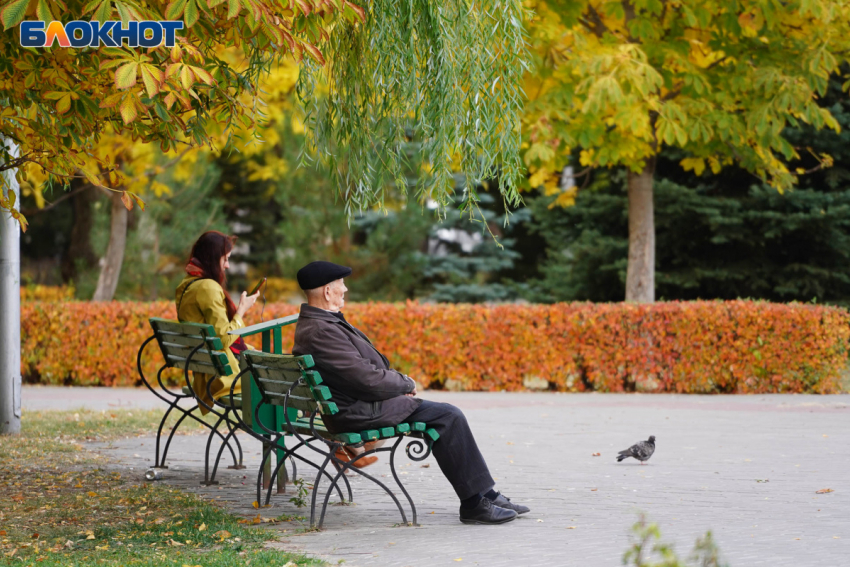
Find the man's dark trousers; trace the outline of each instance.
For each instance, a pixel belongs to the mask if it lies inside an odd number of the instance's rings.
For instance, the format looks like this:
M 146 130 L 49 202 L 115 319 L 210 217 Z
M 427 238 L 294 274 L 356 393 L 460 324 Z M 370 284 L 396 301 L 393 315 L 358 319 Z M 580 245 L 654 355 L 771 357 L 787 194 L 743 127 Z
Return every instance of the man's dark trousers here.
M 432 452 L 443 473 L 452 485 L 459 498 L 463 500 L 490 490 L 495 484 L 462 411 L 453 405 L 422 400 L 418 408 L 404 420 L 408 422 L 422 422 L 436 430 L 440 437 L 433 445 Z

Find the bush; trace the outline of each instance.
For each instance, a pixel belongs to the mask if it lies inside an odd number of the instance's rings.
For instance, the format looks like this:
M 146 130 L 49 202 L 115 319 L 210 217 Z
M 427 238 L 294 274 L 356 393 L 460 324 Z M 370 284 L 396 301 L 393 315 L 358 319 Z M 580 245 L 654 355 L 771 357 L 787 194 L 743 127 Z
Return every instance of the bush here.
M 712 302 L 675 302 L 647 305 L 623 304 L 485 305 L 397 303 L 349 304 L 344 311 L 349 320 L 364 331 L 399 370 L 417 379 L 424 387 L 469 390 L 524 390 L 524 381 L 535 378 L 557 391 L 568 391 L 717 393 L 836 392 L 847 361 L 850 313 L 838 307 L 742 301 Z M 132 385 L 139 382 L 135 368 L 137 348 L 150 333 L 148 317 L 175 318 L 172 302 L 51 303 L 33 302 L 22 305 L 23 374 L 27 382 L 86 385 Z M 270 304 L 265 308 L 265 320 L 298 312 L 296 305 Z M 146 352 L 145 370 L 152 377 L 161 360 L 153 344 Z M 291 348 L 294 326 L 285 328 L 283 345 Z M 259 322 L 259 309 L 255 309 L 250 323 Z M 259 336 L 248 341 L 260 347 Z

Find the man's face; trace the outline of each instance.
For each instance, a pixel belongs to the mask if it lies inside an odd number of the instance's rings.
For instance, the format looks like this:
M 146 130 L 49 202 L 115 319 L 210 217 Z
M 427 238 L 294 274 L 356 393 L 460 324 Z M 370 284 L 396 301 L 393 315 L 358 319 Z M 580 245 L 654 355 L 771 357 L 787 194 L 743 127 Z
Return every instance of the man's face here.
M 328 302 L 330 311 L 340 311 L 344 306 L 345 302 L 344 295 L 348 290 L 344 283 L 344 279 L 339 279 L 328 284 L 326 294 L 326 299 Z

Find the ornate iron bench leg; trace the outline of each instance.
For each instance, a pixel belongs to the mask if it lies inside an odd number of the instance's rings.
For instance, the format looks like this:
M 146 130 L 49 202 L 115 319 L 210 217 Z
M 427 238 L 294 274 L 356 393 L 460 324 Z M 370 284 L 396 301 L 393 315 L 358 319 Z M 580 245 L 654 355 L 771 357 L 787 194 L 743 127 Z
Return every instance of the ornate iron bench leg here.
M 220 415 L 218 420 L 212 428 L 212 430 L 208 436 L 205 453 L 205 478 L 200 484 L 205 486 L 218 485 L 218 482 L 210 479 L 209 470 L 210 466 L 209 465 L 210 458 L 209 457 L 212 439 L 215 434 L 218 433 L 217 429 L 224 417 Z
M 352 466 L 358 459 L 375 452 L 383 452 L 387 449 L 376 449 L 376 450 L 364 452 L 351 461 L 344 463 L 340 463 L 341 469 L 333 480 L 331 488 L 326 493 L 321 513 L 318 529 L 322 528 L 325 515 L 332 489 L 338 482 L 340 474 L 344 476 L 345 469 L 350 469 L 372 481 L 383 489 L 394 501 L 402 517 L 402 523 L 407 524 L 406 514 L 401 504 L 393 492 L 383 483 L 360 469 Z M 313 515 L 311 510 L 311 527 L 313 527 Z M 314 487 L 314 502 L 317 487 L 318 483 Z M 332 458 L 329 455 L 328 459 Z
M 312 466 L 319 468 L 316 464 L 295 453 L 294 451 L 306 443 L 302 442 L 287 451 L 288 458 L 292 461 L 294 469 L 295 463 L 294 458 L 299 459 Z M 279 471 L 279 469 L 285 465 L 285 459 L 281 459 L 277 464 L 272 474 L 273 478 Z M 271 496 L 272 487 L 270 485 L 267 490 L 265 505 L 269 504 Z M 325 470 L 319 469 L 319 475 L 324 474 L 330 482 L 334 478 Z M 341 501 L 346 501 L 340 488 L 336 486 L 338 495 Z M 349 488 L 349 495 L 350 493 L 350 486 Z
M 330 450 L 321 466 L 318 469 L 317 475 L 313 485 L 313 492 L 311 498 L 310 526 L 311 528 L 315 527 L 315 516 L 316 500 L 321 476 L 331 459 L 331 456 L 339 445 L 332 444 Z M 332 486 L 328 491 L 328 493 L 332 492 Z M 318 529 L 322 529 L 320 525 Z
M 395 468 L 395 454 L 398 447 L 404 439 L 404 437 L 398 437 L 397 441 L 394 444 L 389 452 L 390 454 L 390 470 L 399 488 L 407 499 L 412 511 L 412 522 L 414 526 L 418 526 L 417 521 L 417 512 L 413 500 L 403 485 L 399 477 Z
M 243 453 L 240 441 L 236 435 L 237 429 L 233 427 L 230 421 L 226 420 L 227 427 L 230 432 L 229 437 L 235 441 L 237 448 L 239 457 L 237 463 L 234 459 L 234 464 L 227 467 L 228 469 L 241 470 L 247 468 L 243 463 Z
M 227 419 L 227 415 L 230 410 L 226 410 L 219 421 L 224 420 L 229 432 L 227 436 L 223 438 L 223 441 L 218 451 L 214 464 L 211 475 L 208 481 L 210 483 L 214 482 L 223 452 L 226 447 L 230 448 L 229 443 L 231 439 L 236 441 L 240 454 L 240 463 L 227 467 L 230 469 L 243 469 L 246 467 L 241 464 L 241 448 L 236 437 L 236 432 L 232 427 Z M 207 459 L 210 457 L 207 454 Z

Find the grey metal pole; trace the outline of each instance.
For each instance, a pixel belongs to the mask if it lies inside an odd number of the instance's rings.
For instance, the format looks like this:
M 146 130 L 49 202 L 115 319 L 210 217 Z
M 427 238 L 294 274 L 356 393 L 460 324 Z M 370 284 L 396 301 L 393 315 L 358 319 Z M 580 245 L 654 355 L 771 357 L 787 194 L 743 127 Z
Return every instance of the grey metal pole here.
M 20 433 L 21 419 L 21 351 L 20 326 L 20 224 L 6 212 L 0 211 L 0 435 Z M 7 192 L 10 187 L 19 197 L 20 191 L 12 169 L 2 172 L 7 183 L 3 186 L 4 196 L 8 196 Z M 0 138 L 7 146 L 11 145 L 10 154 L 17 156 L 17 147 L 13 142 Z

